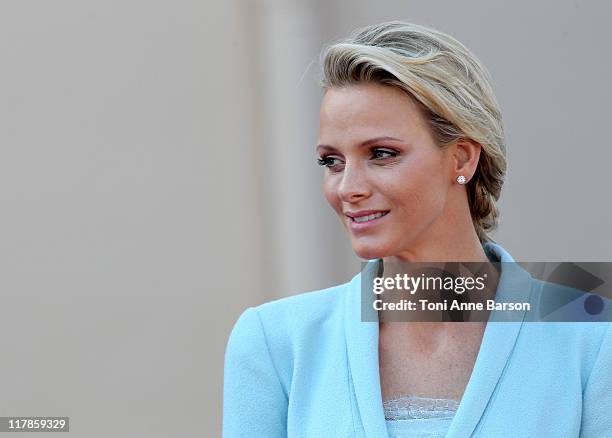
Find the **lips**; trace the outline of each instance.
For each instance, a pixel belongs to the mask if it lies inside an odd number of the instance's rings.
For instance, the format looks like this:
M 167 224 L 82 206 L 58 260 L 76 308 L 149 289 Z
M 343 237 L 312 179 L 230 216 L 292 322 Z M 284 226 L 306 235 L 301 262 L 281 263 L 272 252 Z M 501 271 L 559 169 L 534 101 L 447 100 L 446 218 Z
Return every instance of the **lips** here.
M 348 212 L 344 213 L 351 219 L 352 222 L 357 223 L 366 223 L 374 220 L 384 216 L 390 212 L 387 210 L 367 210 L 369 211 Z

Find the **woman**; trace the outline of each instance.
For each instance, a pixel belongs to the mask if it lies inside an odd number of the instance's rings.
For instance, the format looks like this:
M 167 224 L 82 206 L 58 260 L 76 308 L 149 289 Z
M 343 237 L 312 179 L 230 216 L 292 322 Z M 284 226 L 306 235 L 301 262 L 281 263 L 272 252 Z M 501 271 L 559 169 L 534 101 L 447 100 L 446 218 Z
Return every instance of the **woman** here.
M 325 92 L 320 113 L 319 163 L 325 167 L 324 194 L 347 230 L 357 256 L 372 261 L 347 284 L 283 299 L 245 310 L 234 327 L 226 351 L 224 394 L 224 437 L 385 437 L 389 436 L 468 437 L 612 436 L 612 336 L 609 323 L 525 323 L 524 315 L 509 322 L 499 322 L 492 317 L 480 322 L 364 322 L 361 318 L 361 286 L 377 275 L 375 266 L 389 267 L 395 262 L 513 262 L 504 248 L 491 242 L 488 233 L 495 227 L 498 215 L 496 206 L 506 170 L 505 147 L 500 113 L 485 68 L 461 43 L 441 32 L 408 23 L 392 22 L 363 28 L 347 40 L 331 46 L 323 54 Z M 539 287 L 529 275 L 511 275 L 502 263 L 495 300 L 510 294 L 528 301 Z

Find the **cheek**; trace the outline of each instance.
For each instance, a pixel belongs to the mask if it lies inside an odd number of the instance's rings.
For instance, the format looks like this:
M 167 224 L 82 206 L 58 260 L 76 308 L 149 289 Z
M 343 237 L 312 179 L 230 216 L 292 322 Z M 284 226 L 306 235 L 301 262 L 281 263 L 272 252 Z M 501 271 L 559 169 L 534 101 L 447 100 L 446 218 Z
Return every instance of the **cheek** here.
M 446 195 L 446 187 L 440 173 L 439 169 L 431 169 L 428 171 L 422 167 L 418 166 L 412 169 L 407 169 L 387 183 L 385 190 L 390 200 L 406 214 L 411 217 L 414 216 L 432 214 L 438 212 L 443 206 Z
M 323 189 L 324 195 L 327 201 L 333 209 L 337 212 L 340 207 L 339 199 L 337 195 L 337 191 L 334 183 L 329 177 L 325 177 L 323 183 Z

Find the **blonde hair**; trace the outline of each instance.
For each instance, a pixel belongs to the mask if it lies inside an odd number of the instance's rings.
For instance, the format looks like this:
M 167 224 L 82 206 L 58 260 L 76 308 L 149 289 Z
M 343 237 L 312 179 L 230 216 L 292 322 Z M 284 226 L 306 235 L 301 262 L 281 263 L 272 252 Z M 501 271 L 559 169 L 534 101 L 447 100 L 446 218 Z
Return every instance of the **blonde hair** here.
M 443 147 L 459 139 L 470 139 L 480 144 L 482 148 L 477 169 L 473 177 L 466 186 L 470 210 L 475 229 L 481 242 L 493 241 L 487 234 L 497 226 L 499 214 L 496 203 L 500 196 L 506 170 L 506 153 L 501 113 L 492 89 L 490 77 L 485 67 L 465 46 L 451 36 L 430 28 L 405 22 L 393 21 L 370 26 L 357 30 L 352 36 L 325 49 L 322 54 L 323 74 L 322 87 L 346 86 L 363 81 L 375 82 L 400 88 L 414 98 L 421 106 L 437 141 Z

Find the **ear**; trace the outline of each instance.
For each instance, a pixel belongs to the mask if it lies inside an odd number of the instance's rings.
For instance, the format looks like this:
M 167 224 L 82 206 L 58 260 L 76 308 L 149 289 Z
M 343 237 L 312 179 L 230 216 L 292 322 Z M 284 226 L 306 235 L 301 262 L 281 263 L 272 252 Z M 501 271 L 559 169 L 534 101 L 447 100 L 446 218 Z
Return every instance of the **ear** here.
M 453 157 L 454 159 L 454 179 L 461 175 L 465 176 L 466 182 L 470 180 L 476 171 L 482 147 L 480 144 L 473 140 L 466 138 L 461 138 L 454 145 Z

